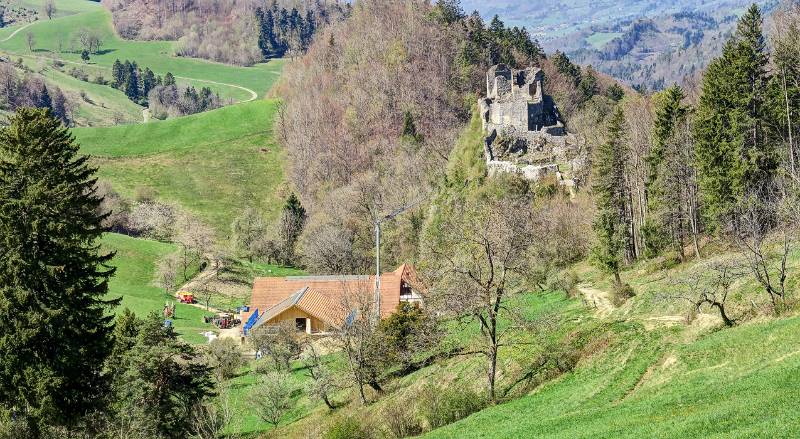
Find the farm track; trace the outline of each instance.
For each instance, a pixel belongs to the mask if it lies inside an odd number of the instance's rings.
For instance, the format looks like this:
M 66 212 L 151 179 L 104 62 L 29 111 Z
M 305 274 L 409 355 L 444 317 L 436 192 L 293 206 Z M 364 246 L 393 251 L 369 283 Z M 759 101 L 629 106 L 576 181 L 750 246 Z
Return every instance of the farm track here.
M 37 21 L 33 21 L 33 22 L 28 23 L 16 30 L 7 37 L 1 40 L 0 41 L 1 42 L 6 42 L 13 38 L 15 36 L 20 32 L 32 25 Z

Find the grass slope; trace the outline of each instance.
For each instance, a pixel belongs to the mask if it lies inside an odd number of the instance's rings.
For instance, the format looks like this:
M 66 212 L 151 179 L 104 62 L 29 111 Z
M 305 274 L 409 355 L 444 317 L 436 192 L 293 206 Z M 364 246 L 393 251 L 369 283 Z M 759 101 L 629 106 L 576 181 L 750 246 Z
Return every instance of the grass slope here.
M 79 50 L 73 50 L 70 40 L 72 35 L 81 28 L 95 29 L 100 33 L 103 43 L 101 53 L 93 55 L 90 62 L 94 66 L 104 68 L 110 75 L 110 68 L 116 59 L 136 61 L 141 67 L 148 67 L 158 74 L 172 73 L 177 76 L 221 83 L 232 84 L 255 91 L 259 96 L 263 96 L 278 78 L 283 65 L 283 60 L 276 60 L 250 67 L 240 67 L 197 59 L 173 56 L 173 41 L 139 41 L 123 40 L 116 35 L 111 24 L 111 14 L 98 3 L 84 1 L 77 13 L 48 20 L 39 20 L 7 41 L 0 43 L 0 50 L 16 55 L 55 58 L 81 63 Z M 239 100 L 250 99 L 249 91 L 199 81 L 183 80 L 197 86 L 209 86 L 223 97 Z M 33 53 L 29 50 L 26 36 L 29 32 L 33 35 L 36 42 Z M 0 41 L 11 35 L 15 28 L 0 30 Z M 65 0 L 69 6 L 75 0 Z
M 115 189 L 130 198 L 138 187 L 149 187 L 155 190 L 161 199 L 177 203 L 195 214 L 218 231 L 220 237 L 227 235 L 231 221 L 248 205 L 265 212 L 268 221 L 276 218 L 285 197 L 282 189 L 284 153 L 276 146 L 272 136 L 272 121 L 278 102 L 274 100 L 259 100 L 182 118 L 145 124 L 100 128 L 73 129 L 83 153 L 95 156 L 94 162 L 99 166 L 99 176 L 110 181 Z
M 115 276 L 111 279 L 109 287 L 109 296 L 115 298 L 121 297 L 122 301 L 115 311 L 120 312 L 127 307 L 140 316 L 144 316 L 153 311 L 161 313 L 166 302 L 174 302 L 174 296 L 165 294 L 163 290 L 152 285 L 154 277 L 156 260 L 177 250 L 177 246 L 171 244 L 141 239 L 111 233 L 104 235 L 101 244 L 104 251 L 114 251 L 116 254 L 111 264 L 117 268 Z M 176 308 L 176 317 L 172 319 L 176 329 L 183 339 L 191 343 L 203 343 L 206 339 L 200 333 L 211 330 L 214 326 L 203 323 L 203 316 L 207 314 L 201 309 L 193 306 L 177 303 Z
M 143 107 L 131 101 L 120 91 L 111 87 L 79 80 L 53 67 L 51 62 L 35 59 L 24 59 L 26 66 L 42 75 L 48 83 L 56 85 L 65 92 L 76 106 L 73 112 L 73 118 L 76 126 L 109 126 L 117 122 L 116 118 L 125 123 L 138 123 L 143 121 L 142 113 Z M 86 99 L 81 96 L 82 92 Z
M 797 416 L 796 402 L 800 394 L 800 388 L 794 384 L 800 367 L 800 317 L 764 322 L 713 333 L 687 345 L 668 345 L 661 339 L 632 326 L 620 331 L 620 339 L 608 352 L 595 358 L 575 372 L 544 386 L 532 395 L 487 409 L 466 419 L 431 433 L 429 438 L 568 437 L 772 437 L 776 436 L 793 437 L 800 434 L 800 420 Z

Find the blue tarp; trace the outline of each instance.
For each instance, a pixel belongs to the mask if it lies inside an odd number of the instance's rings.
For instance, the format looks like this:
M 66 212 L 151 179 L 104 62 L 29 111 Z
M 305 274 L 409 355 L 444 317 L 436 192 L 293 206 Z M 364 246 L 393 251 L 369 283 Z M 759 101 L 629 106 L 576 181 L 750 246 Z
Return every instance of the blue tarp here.
M 249 318 L 243 327 L 243 335 L 247 335 L 249 330 L 257 321 L 259 317 L 259 311 L 260 310 L 256 309 L 253 313 Z

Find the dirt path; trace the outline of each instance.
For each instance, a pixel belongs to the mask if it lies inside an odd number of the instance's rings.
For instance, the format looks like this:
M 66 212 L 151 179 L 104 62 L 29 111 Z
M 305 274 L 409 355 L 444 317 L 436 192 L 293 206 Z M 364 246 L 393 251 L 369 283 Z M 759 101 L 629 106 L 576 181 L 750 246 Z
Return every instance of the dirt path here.
M 240 101 L 238 102 L 241 103 L 250 102 L 258 98 L 258 94 L 253 90 L 245 87 L 232 84 L 224 83 L 208 80 L 178 76 L 174 77 L 178 79 L 190 80 L 204 83 L 217 85 L 226 86 L 239 89 L 250 93 L 251 95 L 249 99 Z
M 585 284 L 578 285 L 578 289 L 588 304 L 595 309 L 597 314 L 602 317 L 609 316 L 614 309 L 614 306 L 610 299 L 610 295 L 608 292 L 597 289 Z
M 15 36 L 20 32 L 27 28 L 37 22 L 36 21 L 28 23 L 16 30 L 7 37 L 1 40 L 0 41 L 1 42 L 6 42 L 13 38 Z

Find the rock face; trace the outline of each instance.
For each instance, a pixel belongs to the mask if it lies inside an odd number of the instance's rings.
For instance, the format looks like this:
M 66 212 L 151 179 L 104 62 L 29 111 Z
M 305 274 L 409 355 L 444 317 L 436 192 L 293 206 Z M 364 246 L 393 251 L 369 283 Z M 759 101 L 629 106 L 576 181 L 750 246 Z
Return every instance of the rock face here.
M 566 132 L 557 108 L 552 98 L 544 93 L 544 74 L 539 68 L 533 67 L 519 70 L 510 68 L 504 64 L 498 64 L 489 69 L 486 76 L 486 97 L 478 100 L 484 132 L 488 133 L 484 143 L 487 166 L 491 176 L 499 172 L 506 173 L 517 173 L 530 180 L 536 180 L 553 173 L 559 180 L 563 179 L 557 162 L 563 163 L 570 162 L 575 154 L 574 140 Z

